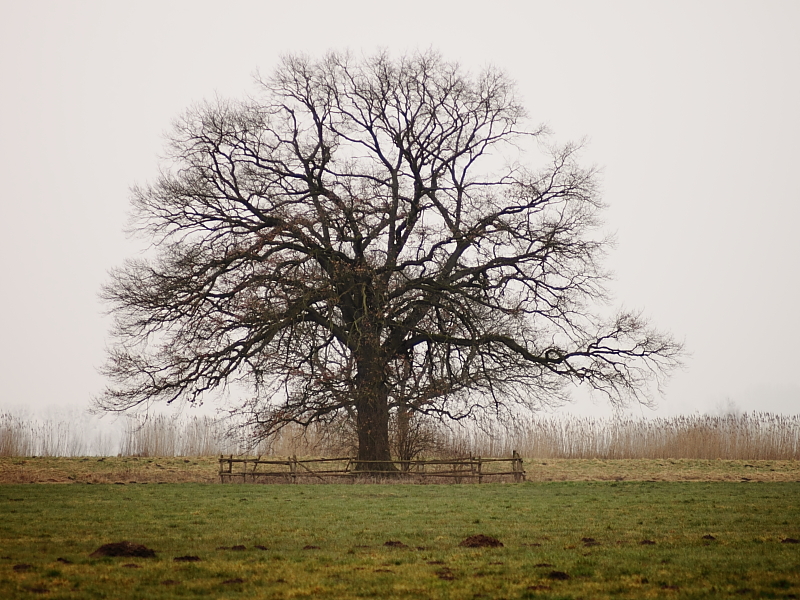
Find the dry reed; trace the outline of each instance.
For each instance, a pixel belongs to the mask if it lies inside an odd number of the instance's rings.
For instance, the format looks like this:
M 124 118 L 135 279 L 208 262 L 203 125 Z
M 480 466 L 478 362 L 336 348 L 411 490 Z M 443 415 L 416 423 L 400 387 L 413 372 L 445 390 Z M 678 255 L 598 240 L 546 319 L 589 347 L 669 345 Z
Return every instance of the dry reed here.
M 85 454 L 87 449 L 83 433 L 77 425 L 69 421 L 41 420 L 27 420 L 11 414 L 3 413 L 0 417 L 0 456 L 77 456 Z
M 800 415 L 783 415 L 755 412 L 720 416 L 698 415 L 645 419 L 566 416 L 535 416 L 506 425 L 493 421 L 463 426 L 435 428 L 423 456 L 508 456 L 515 450 L 529 458 L 663 459 L 800 460 Z M 124 456 L 209 456 L 227 454 L 325 456 L 349 454 L 353 451 L 353 429 L 338 425 L 333 429 L 320 426 L 308 428 L 288 427 L 275 437 L 255 445 L 250 431 L 234 428 L 231 435 L 230 423 L 207 417 L 185 418 L 157 416 L 144 419 L 128 419 L 119 442 L 115 444 L 106 437 L 99 446 L 106 456 L 114 446 Z M 0 414 L 0 456 L 81 456 L 91 450 L 79 427 L 67 422 L 26 420 L 9 414 Z
M 507 427 L 492 421 L 485 426 L 443 430 L 442 434 L 447 436 L 446 446 L 483 456 L 505 456 L 516 450 L 525 457 L 540 458 L 660 459 L 664 458 L 752 460 L 800 460 L 800 415 L 783 415 L 753 412 L 745 414 L 680 416 L 649 419 L 615 418 L 596 418 L 575 416 L 557 417 L 534 417 L 519 420 Z

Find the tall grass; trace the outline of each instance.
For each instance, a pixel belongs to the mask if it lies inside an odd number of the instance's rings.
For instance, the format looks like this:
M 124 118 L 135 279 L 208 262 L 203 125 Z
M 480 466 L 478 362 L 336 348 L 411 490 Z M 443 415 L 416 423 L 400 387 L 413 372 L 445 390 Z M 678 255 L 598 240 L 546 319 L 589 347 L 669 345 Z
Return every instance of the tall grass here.
M 127 419 L 119 453 L 126 456 L 205 456 L 217 454 L 220 449 L 218 423 L 207 417 L 195 417 L 185 421 L 161 415 L 144 419 Z
M 739 459 L 748 460 L 769 459 L 800 460 L 800 415 L 784 415 L 754 412 L 719 416 L 697 415 L 643 419 L 621 418 L 598 418 L 574 416 L 558 417 L 534 417 L 519 420 L 509 426 L 502 426 L 493 421 L 484 426 L 445 430 L 441 433 L 447 437 L 446 446 L 462 449 L 477 455 L 492 456 L 509 455 L 513 449 L 528 457 L 545 458 L 594 458 L 609 459 L 644 458 Z
M 333 436 L 319 427 L 304 428 L 297 426 L 288 426 L 276 436 L 268 440 L 255 440 L 250 431 L 224 420 L 219 420 L 208 416 L 181 418 L 171 416 L 160 415 L 152 417 L 130 418 L 126 421 L 119 453 L 124 456 L 210 456 L 222 454 L 279 455 L 323 455 L 338 454 L 342 451 L 336 446 L 341 436 Z
M 800 415 L 783 415 L 755 412 L 720 416 L 698 415 L 646 419 L 567 416 L 534 416 L 517 420 L 512 424 L 501 424 L 495 421 L 463 426 L 432 426 L 427 430 L 428 442 L 422 454 L 429 457 L 462 455 L 507 456 L 514 450 L 529 458 L 598 458 L 602 459 L 655 458 L 800 460 Z M 287 428 L 274 438 L 255 444 L 250 431 L 230 428 L 230 423 L 206 416 L 185 418 L 164 416 L 127 419 L 119 439 L 112 440 L 110 432 L 90 442 L 78 426 L 67 421 L 28 420 L 8 414 L 0 414 L 0 456 L 76 456 L 88 454 L 118 454 L 130 456 L 209 456 L 222 454 L 295 455 L 331 456 L 349 454 L 354 451 L 353 429 L 340 424 L 333 427 Z
M 42 420 L 29 420 L 4 412 L 0 417 L 0 456 L 77 456 L 86 454 L 87 450 L 86 438 L 78 425 L 70 421 Z

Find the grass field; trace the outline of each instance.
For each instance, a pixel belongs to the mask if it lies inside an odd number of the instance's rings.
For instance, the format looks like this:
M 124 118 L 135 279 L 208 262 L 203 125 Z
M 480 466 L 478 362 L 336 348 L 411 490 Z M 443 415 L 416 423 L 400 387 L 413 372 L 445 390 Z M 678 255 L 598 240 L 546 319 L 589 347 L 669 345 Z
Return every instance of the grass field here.
M 800 538 L 800 482 L 700 482 L 556 481 L 518 484 L 450 485 L 209 485 L 202 484 L 50 485 L 0 485 L 0 598 L 369 598 L 800 598 L 800 544 L 790 542 Z M 99 545 L 126 539 L 156 550 L 156 558 L 90 558 Z M 458 543 L 474 533 L 495 536 L 504 548 L 461 548 Z M 173 560 L 187 555 L 200 558 L 194 562 Z M 386 541 L 402 542 L 402 547 L 389 547 Z
M 524 459 L 527 481 L 729 481 L 800 482 L 800 460 L 712 460 L 690 459 Z M 207 483 L 219 482 L 217 457 L 197 457 L 183 458 L 169 457 L 155 458 L 123 457 L 0 457 L 0 483 L 173 483 L 184 482 Z

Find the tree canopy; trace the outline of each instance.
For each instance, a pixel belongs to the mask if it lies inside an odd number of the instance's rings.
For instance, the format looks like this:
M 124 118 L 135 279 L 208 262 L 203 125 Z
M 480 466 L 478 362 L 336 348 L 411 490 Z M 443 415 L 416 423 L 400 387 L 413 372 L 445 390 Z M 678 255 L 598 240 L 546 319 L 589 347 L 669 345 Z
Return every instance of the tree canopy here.
M 531 409 L 565 399 L 570 383 L 585 383 L 615 402 L 646 398 L 644 391 L 678 364 L 682 344 L 652 328 L 636 313 L 619 312 L 610 320 L 600 317 L 608 276 L 601 264 L 608 241 L 599 231 L 601 203 L 595 171 L 579 166 L 573 145 L 555 146 L 542 126 L 531 128 L 510 78 L 492 67 L 474 76 L 431 51 L 393 58 L 386 53 L 359 59 L 335 52 L 318 59 L 290 55 L 270 77 L 257 79 L 258 93 L 248 100 L 216 100 L 193 107 L 176 121 L 159 178 L 132 191 L 136 228 L 154 241 L 153 257 L 131 260 L 114 272 L 103 293 L 116 319 L 106 372 L 112 383 L 97 403 L 104 410 L 128 410 L 152 401 L 197 400 L 235 381 L 251 390 L 238 407 L 267 436 L 288 423 L 307 424 L 350 413 L 357 424 L 360 460 L 389 461 L 388 422 L 392 411 L 460 419 L 482 410 Z

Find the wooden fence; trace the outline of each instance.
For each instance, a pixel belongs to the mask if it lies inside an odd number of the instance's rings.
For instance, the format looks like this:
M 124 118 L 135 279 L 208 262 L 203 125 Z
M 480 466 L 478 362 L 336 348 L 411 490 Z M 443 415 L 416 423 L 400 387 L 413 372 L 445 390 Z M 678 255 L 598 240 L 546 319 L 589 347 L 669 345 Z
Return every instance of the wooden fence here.
M 511 458 L 495 458 L 469 457 L 453 459 L 417 460 L 391 460 L 397 470 L 389 473 L 385 470 L 364 468 L 372 464 L 385 466 L 386 461 L 360 461 L 353 457 L 298 459 L 295 455 L 284 460 L 275 458 L 219 456 L 219 474 L 221 483 L 274 482 L 294 483 L 312 481 L 329 481 L 336 478 L 354 479 L 362 477 L 386 478 L 390 477 L 410 481 L 452 481 L 456 483 L 467 481 L 482 483 L 484 479 L 496 480 L 506 478 L 518 483 L 526 480 L 522 457 L 514 450 Z

